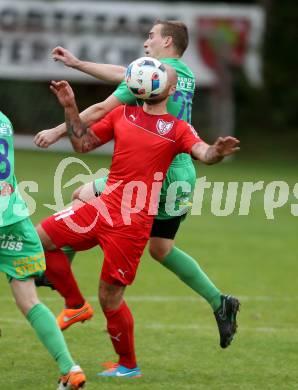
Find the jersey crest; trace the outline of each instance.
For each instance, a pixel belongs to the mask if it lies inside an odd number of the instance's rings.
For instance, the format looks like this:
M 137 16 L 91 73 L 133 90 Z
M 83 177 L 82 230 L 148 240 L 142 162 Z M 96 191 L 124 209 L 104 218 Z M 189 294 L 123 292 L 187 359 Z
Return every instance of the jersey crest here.
M 173 127 L 174 123 L 174 121 L 168 122 L 164 121 L 163 119 L 159 119 L 156 124 L 156 126 L 157 130 L 160 135 L 164 135 L 170 132 Z

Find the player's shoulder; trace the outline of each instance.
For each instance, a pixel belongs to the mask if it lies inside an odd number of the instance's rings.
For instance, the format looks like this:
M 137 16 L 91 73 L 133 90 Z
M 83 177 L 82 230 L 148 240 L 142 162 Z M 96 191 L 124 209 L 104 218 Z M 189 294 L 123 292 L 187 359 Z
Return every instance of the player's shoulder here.
M 176 119 L 177 125 L 177 127 L 182 130 L 188 129 L 191 126 L 192 127 L 189 123 L 184 120 L 180 119 L 177 119 L 179 118 L 172 116 Z
M 113 93 L 114 96 L 124 104 L 133 104 L 136 102 L 136 98 L 133 94 L 128 88 L 126 83 L 124 79 L 118 86 L 114 92 Z
M 120 85 L 119 83 L 117 87 L 114 91 L 113 94 L 116 96 L 120 94 L 120 96 L 123 92 L 124 91 L 126 92 L 128 90 L 127 86 L 125 82 L 125 80 L 124 80 L 120 82 Z
M 186 121 L 180 119 L 179 121 L 177 118 L 176 118 L 178 122 L 177 127 L 181 132 L 190 132 L 194 134 L 195 136 L 199 137 L 197 132 L 193 126 L 189 123 Z
M 193 72 L 190 67 L 179 58 L 165 58 L 160 60 L 161 62 L 169 65 L 173 67 L 176 71 L 178 75 L 178 77 L 180 73 L 189 77 L 189 78 L 193 78 L 195 77 Z
M 125 106 L 126 105 L 122 104 L 116 107 L 111 111 L 110 112 L 112 115 L 118 117 L 123 115 Z

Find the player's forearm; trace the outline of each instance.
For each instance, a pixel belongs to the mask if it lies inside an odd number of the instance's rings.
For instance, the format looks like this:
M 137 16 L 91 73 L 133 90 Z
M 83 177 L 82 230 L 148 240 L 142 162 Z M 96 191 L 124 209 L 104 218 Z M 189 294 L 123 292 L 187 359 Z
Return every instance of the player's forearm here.
M 206 160 L 202 161 L 206 164 L 210 165 L 215 164 L 221 161 L 221 160 L 225 157 L 218 153 L 218 152 L 215 146 L 212 145 L 207 148 L 204 158 Z
M 89 127 L 94 123 L 98 121 L 105 116 L 107 112 L 104 107 L 100 102 L 89 107 L 80 113 L 80 117 L 85 126 L 89 126 Z
M 72 67 L 103 81 L 114 84 L 118 84 L 124 79 L 125 71 L 125 67 L 109 64 L 99 64 L 91 62 L 85 61 L 79 61 Z
M 67 129 L 67 133 L 70 140 L 75 151 L 81 153 L 85 153 L 90 151 L 101 145 L 100 141 L 93 133 L 88 126 L 87 126 L 81 121 L 77 107 L 75 103 L 72 105 L 65 107 L 65 121 Z
M 196 159 L 208 165 L 211 165 L 219 162 L 223 159 L 223 155 L 220 154 L 217 149 L 214 145 L 208 145 L 208 144 L 204 142 L 200 142 L 193 147 L 192 152 L 192 156 Z
M 79 116 L 83 124 L 87 127 L 89 127 L 94 123 L 99 120 L 105 115 L 106 115 L 106 111 L 99 103 L 91 106 L 86 109 L 79 114 Z M 67 128 L 66 123 L 62 123 L 54 128 L 53 131 L 57 134 L 57 138 L 60 138 L 67 135 Z
M 67 106 L 64 108 L 65 112 L 65 125 L 67 133 L 68 136 L 70 140 L 75 151 L 80 152 L 82 151 L 82 138 L 85 133 L 86 135 L 86 126 L 84 126 L 79 116 L 79 114 L 77 106 L 75 102 L 71 105 Z
M 57 136 L 57 139 L 61 138 L 66 135 L 67 135 L 67 129 L 65 123 L 63 123 L 59 125 L 54 128 L 53 129 L 53 130 Z

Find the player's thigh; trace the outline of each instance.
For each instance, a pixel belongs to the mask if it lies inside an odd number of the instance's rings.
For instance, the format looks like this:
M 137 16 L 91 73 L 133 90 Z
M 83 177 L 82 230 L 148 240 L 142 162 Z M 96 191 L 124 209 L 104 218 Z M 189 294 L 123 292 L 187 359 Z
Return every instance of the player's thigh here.
M 166 219 L 155 219 L 153 223 L 150 235 L 149 248 L 150 255 L 156 260 L 162 261 L 172 249 L 174 245 L 174 240 L 182 219 L 184 218 L 182 216 L 175 217 Z
M 152 238 L 160 238 L 165 239 L 174 240 L 181 223 L 181 221 L 186 217 L 184 216 L 176 216 L 178 217 L 167 218 L 163 219 L 155 218 L 151 229 L 150 236 L 150 242 Z
M 101 276 L 101 279 L 107 283 L 113 285 L 124 286 L 132 284 L 134 280 L 140 260 L 149 237 L 149 231 L 144 232 L 143 227 L 129 226 L 125 226 L 118 228 L 110 228 L 105 231 L 101 230 L 99 241 L 104 253 L 104 259 Z
M 97 209 L 90 204 L 78 201 L 74 201 L 73 205 L 47 218 L 41 222 L 41 226 L 56 248 L 60 248 L 65 246 L 69 246 L 78 251 L 78 246 L 83 246 L 88 242 L 87 248 L 92 247 L 89 243 L 96 241 L 96 234 L 97 226 L 99 223 L 99 213 Z
M 0 228 L 0 270 L 6 274 L 9 280 L 15 279 L 20 280 L 26 280 L 30 277 L 34 276 L 38 276 L 42 274 L 46 267 L 44 253 L 40 240 L 34 227 L 29 218 L 27 218 L 12 225 Z

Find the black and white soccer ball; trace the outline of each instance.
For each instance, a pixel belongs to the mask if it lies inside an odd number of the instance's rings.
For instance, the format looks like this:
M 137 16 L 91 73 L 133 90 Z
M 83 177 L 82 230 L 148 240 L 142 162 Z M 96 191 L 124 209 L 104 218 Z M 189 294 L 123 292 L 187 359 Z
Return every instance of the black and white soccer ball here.
M 165 90 L 167 83 L 168 78 L 165 66 L 158 60 L 154 58 L 150 57 L 141 57 L 132 62 L 127 68 L 125 76 L 125 81 L 129 89 L 137 98 L 144 99 L 148 99 L 156 97 L 160 95 Z

